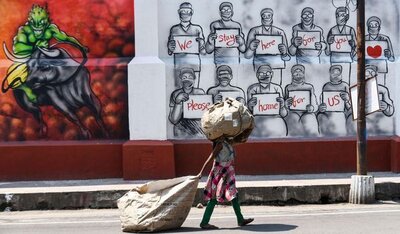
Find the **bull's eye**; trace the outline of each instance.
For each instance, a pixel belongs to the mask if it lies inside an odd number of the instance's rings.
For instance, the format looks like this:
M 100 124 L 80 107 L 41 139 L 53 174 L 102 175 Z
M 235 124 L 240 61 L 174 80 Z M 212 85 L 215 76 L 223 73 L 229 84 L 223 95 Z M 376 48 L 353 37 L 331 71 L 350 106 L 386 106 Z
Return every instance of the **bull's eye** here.
M 48 63 L 39 65 L 39 70 L 43 71 L 47 71 L 51 69 L 51 68 L 50 64 L 46 64 Z

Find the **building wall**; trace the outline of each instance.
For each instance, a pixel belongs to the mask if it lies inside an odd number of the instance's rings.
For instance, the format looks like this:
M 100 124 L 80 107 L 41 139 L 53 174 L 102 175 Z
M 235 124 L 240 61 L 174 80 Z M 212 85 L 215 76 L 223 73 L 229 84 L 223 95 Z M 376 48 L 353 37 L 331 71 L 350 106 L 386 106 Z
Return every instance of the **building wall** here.
M 135 0 L 136 16 L 136 56 L 129 64 L 129 99 L 130 141 L 123 146 L 124 178 L 160 178 L 197 173 L 211 148 L 210 143 L 199 132 L 198 123 L 201 113 L 188 112 L 198 118 L 189 119 L 187 113 L 173 112 L 174 108 L 193 108 L 194 96 L 182 95 L 190 102 L 184 103 L 176 100 L 177 93 L 184 86 L 179 75 L 183 69 L 186 73 L 185 79 L 190 79 L 194 72 L 195 81 L 188 84 L 186 92 L 190 94 L 204 94 L 196 102 L 200 108 L 215 102 L 205 94 L 215 95 L 213 87 L 218 85 L 217 68 L 225 62 L 232 70 L 231 89 L 239 92 L 244 91 L 244 101 L 247 106 L 251 102 L 249 88 L 258 82 L 257 73 L 253 66 L 253 59 L 243 53 L 233 52 L 236 56 L 230 59 L 215 60 L 216 50 L 201 51 L 202 44 L 195 45 L 200 40 L 207 41 L 211 31 L 210 25 L 221 17 L 219 11 L 220 4 L 225 1 L 186 1 L 191 4 L 183 4 L 184 10 L 192 12 L 190 23 L 197 25 L 186 31 L 179 29 L 180 19 L 180 6 L 184 1 L 167 0 Z M 305 71 L 305 83 L 300 91 L 315 97 L 313 108 L 307 107 L 297 111 L 289 110 L 287 115 L 263 116 L 256 116 L 256 129 L 250 137 L 249 143 L 238 146 L 236 163 L 239 174 L 264 174 L 350 172 L 356 170 L 356 123 L 353 119 L 351 106 L 347 105 L 345 109 L 321 113 L 321 102 L 329 104 L 329 100 L 322 99 L 326 91 L 334 91 L 337 86 L 329 84 L 331 78 L 330 69 L 338 56 L 328 56 L 323 49 L 318 60 L 312 59 L 308 62 L 300 61 L 303 57 L 292 54 L 281 69 L 274 69 L 272 90 L 277 90 L 287 103 L 289 95 L 285 94 L 286 87 L 292 87 L 292 67 L 298 63 L 302 63 Z M 375 15 L 381 21 L 380 34 L 386 35 L 391 41 L 393 51 L 388 58 L 378 61 L 388 66 L 387 73 L 379 73 L 377 78 L 378 104 L 386 111 L 378 111 L 367 116 L 368 152 L 368 170 L 398 172 L 400 155 L 397 149 L 398 139 L 398 96 L 396 90 L 400 88 L 396 78 L 400 71 L 398 67 L 399 3 L 391 0 L 379 1 L 369 0 L 366 4 L 366 20 Z M 260 12 L 265 8 L 271 8 L 273 12 L 273 25 L 284 31 L 290 48 L 293 27 L 301 22 L 301 12 L 309 6 L 314 12 L 314 23 L 322 29 L 323 40 L 328 41 L 328 32 L 336 23 L 336 8 L 347 5 L 349 12 L 348 26 L 356 29 L 356 13 L 351 1 L 286 0 L 282 1 L 232 0 L 234 23 L 228 23 L 230 28 L 240 28 L 247 44 L 250 30 L 261 24 Z M 332 93 L 330 103 L 348 100 L 350 89 L 356 82 L 356 60 L 343 64 L 340 88 L 344 93 Z M 173 49 L 186 49 L 192 54 L 185 59 Z M 268 63 L 274 67 L 282 63 L 279 59 Z M 370 48 L 368 52 L 374 56 L 374 48 Z M 378 62 L 369 58 L 368 63 Z M 193 33 L 195 37 L 183 37 Z M 380 42 L 368 46 L 376 47 Z M 175 173 L 171 172 L 170 168 L 175 168 Z M 165 153 L 172 148 L 172 153 Z M 195 88 L 191 91 L 190 84 Z
M 7 163 L 0 163 L 0 180 L 80 179 L 122 177 L 126 179 L 157 179 L 197 173 L 211 149 L 211 143 L 198 134 L 185 134 L 185 127 L 197 121 L 187 121 L 179 133 L 173 132 L 178 122 L 171 122 L 171 94 L 182 87 L 173 54 L 168 54 L 168 38 L 172 27 L 179 23 L 178 10 L 182 1 L 168 0 L 136 0 L 133 15 L 133 1 L 43 1 L 14 1 L 10 3 L 0 0 L 0 12 L 8 18 L 2 25 L 1 35 L 8 49 L 12 51 L 12 42 L 19 26 L 25 24 L 28 14 L 34 3 L 43 6 L 47 3 L 52 21 L 61 29 L 89 48 L 88 60 L 85 66 L 90 74 L 90 89 L 99 100 L 101 108 L 101 118 L 104 122 L 106 132 L 96 123 L 94 115 L 85 107 L 78 111 L 78 117 L 85 127 L 81 130 L 76 119 L 70 119 L 53 105 L 40 107 L 48 132 L 41 132 L 41 124 L 17 102 L 16 89 L 9 89 L 0 95 L 0 160 Z M 323 51 L 318 62 L 305 63 L 305 82 L 314 89 L 299 89 L 315 95 L 314 109 L 305 116 L 302 110 L 295 113 L 303 118 L 297 121 L 292 115 L 276 117 L 281 125 L 270 123 L 271 116 L 258 116 L 257 126 L 249 142 L 237 147 L 237 174 L 273 174 L 347 172 L 355 171 L 356 157 L 356 148 L 351 111 L 341 111 L 322 114 L 317 112 L 322 101 L 321 96 L 324 85 L 330 81 L 330 57 Z M 367 4 L 367 18 L 375 14 L 381 21 L 381 33 L 389 37 L 393 46 L 394 61 L 389 61 L 386 82 L 378 77 L 378 83 L 386 87 L 384 95 L 387 105 L 393 100 L 394 112 L 390 114 L 378 112 L 368 116 L 368 169 L 376 171 L 400 171 L 400 161 L 397 112 L 399 103 L 397 92 L 399 84 L 395 78 L 400 71 L 398 67 L 399 43 L 399 2 L 394 0 L 375 1 L 369 0 Z M 284 31 L 290 45 L 293 26 L 300 23 L 301 11 L 307 7 L 314 8 L 314 23 L 322 28 L 325 41 L 329 29 L 335 25 L 335 8 L 347 1 L 287 0 L 281 1 L 231 0 L 234 12 L 233 19 L 241 25 L 245 42 L 251 29 L 261 23 L 260 11 L 268 6 L 274 11 L 273 24 Z M 241 52 L 240 63 L 228 63 L 234 73 L 230 84 L 244 91 L 244 101 L 247 106 L 250 101 L 247 89 L 258 81 L 252 59 L 248 59 Z M 202 28 L 205 41 L 210 33 L 210 23 L 220 18 L 219 7 L 223 1 L 208 0 L 196 1 L 189 1 L 194 11 L 192 22 Z M 214 54 L 211 50 L 208 54 L 194 55 L 201 60 L 200 80 L 197 87 L 205 92 L 218 84 Z M 277 79 L 280 70 L 274 70 L 273 82 L 277 90 L 282 89 L 281 97 L 288 99 L 284 88 L 292 83 L 291 69 L 297 62 L 296 56 L 291 56 L 282 70 L 282 79 Z M 4 50 L 0 52 L 0 76 L 5 77 L 12 62 L 5 57 Z M 354 85 L 356 78 L 356 64 L 352 61 L 350 74 L 341 78 L 350 86 Z M 356 15 L 351 4 L 348 25 L 355 28 Z M 68 46 L 66 50 L 79 62 L 82 56 L 75 48 Z M 68 100 L 63 95 L 57 103 Z M 87 126 L 91 134 L 85 134 Z M 34 90 L 35 95 L 43 93 Z M 191 68 L 197 63 L 189 63 Z
M 245 104 L 255 103 L 256 126 L 251 138 L 256 139 L 285 138 L 300 138 L 347 137 L 356 135 L 356 123 L 353 119 L 349 87 L 356 85 L 356 57 L 353 61 L 343 60 L 337 55 L 328 55 L 324 48 L 328 47 L 328 33 L 336 24 L 335 12 L 338 7 L 345 6 L 346 1 L 318 1 L 314 0 L 296 1 L 292 0 L 280 1 L 247 1 L 243 0 L 229 1 L 233 7 L 232 20 L 238 22 L 221 25 L 219 8 L 222 1 L 189 1 L 193 13 L 190 20 L 192 29 L 186 32 L 181 29 L 178 10 L 184 1 L 157 1 L 158 16 L 157 27 L 143 26 L 144 30 L 155 30 L 157 39 L 147 38 L 146 44 L 158 49 L 150 55 L 162 60 L 163 69 L 158 78 L 166 85 L 165 107 L 167 112 L 156 112 L 167 117 L 166 136 L 153 135 L 158 139 L 204 139 L 199 126 L 200 113 L 194 114 L 179 112 L 175 118 L 170 117 L 176 105 L 193 111 L 192 101 L 205 106 L 213 103 L 217 94 L 223 94 L 216 72 L 219 66 L 228 65 L 232 70 L 232 79 L 228 91 L 235 91 L 234 98 L 240 96 Z M 390 57 L 380 57 L 377 84 L 380 108 L 386 109 L 367 116 L 367 127 L 369 136 L 388 136 L 395 135 L 397 102 L 395 89 L 399 87 L 396 81 L 399 49 L 397 45 L 399 30 L 397 22 L 399 18 L 398 2 L 389 0 L 379 1 L 369 0 L 366 6 L 366 20 L 372 16 L 378 17 L 381 22 L 379 33 L 388 36 L 392 46 Z M 245 50 L 249 49 L 249 32 L 254 28 L 261 25 L 260 11 L 265 8 L 271 8 L 273 12 L 273 26 L 285 34 L 287 45 L 284 49 L 285 63 L 280 55 L 273 61 L 254 62 L 252 58 L 246 58 L 245 54 L 234 48 L 231 52 L 220 52 L 216 48 L 207 51 L 207 42 L 212 28 L 240 28 L 245 45 Z M 301 11 L 310 7 L 314 12 L 314 24 L 319 26 L 322 45 L 319 56 L 300 56 L 301 52 L 289 49 L 297 33 L 292 30 L 294 26 L 301 23 Z M 194 69 L 196 79 L 193 85 L 195 89 L 190 94 L 205 94 L 197 101 L 190 95 L 188 102 L 178 102 L 172 92 L 182 89 L 182 83 L 179 75 L 182 68 Z M 267 64 L 273 68 L 272 87 L 269 91 L 253 88 L 258 85 L 257 72 L 258 66 Z M 347 1 L 349 12 L 349 18 L 346 25 L 351 27 L 342 39 L 351 41 L 350 31 L 356 29 L 356 10 L 351 1 Z M 292 68 L 297 64 L 303 64 L 305 72 L 305 82 L 301 85 L 293 85 Z M 340 64 L 342 68 L 342 82 L 339 86 L 330 84 L 330 68 Z M 180 58 L 185 51 L 179 52 L 179 48 L 184 48 L 184 39 L 192 41 L 197 50 L 185 58 Z M 367 51 L 368 63 L 377 63 L 373 48 L 381 42 L 372 41 Z M 283 97 L 287 114 L 268 107 L 276 106 L 276 95 Z M 250 100 L 254 93 L 280 93 L 258 96 L 259 100 Z M 175 41 L 175 52 L 168 49 L 168 41 Z M 131 131 L 131 139 L 142 139 L 142 137 Z M 294 97 L 293 105 L 289 106 L 288 97 Z M 302 33 L 303 37 L 312 37 L 313 34 Z M 264 38 L 264 47 L 271 38 Z M 202 46 L 204 41 L 205 49 L 197 49 L 198 45 Z M 327 110 L 323 111 L 323 103 L 327 105 Z M 315 26 L 311 31 L 319 31 Z M 155 87 L 165 87 L 155 83 Z M 334 39 L 339 42 L 340 36 Z M 350 46 L 347 41 L 343 45 Z M 309 51 L 302 50 L 306 55 Z M 149 82 L 146 87 L 152 87 Z M 311 53 L 318 53 L 318 49 Z M 148 134 L 145 138 L 152 138 Z M 372 40 L 369 36 L 366 40 Z M 370 53 L 374 57 L 368 57 Z M 151 92 L 151 88 L 145 90 Z M 150 82 L 155 80 L 146 79 Z M 219 55 L 225 53 L 230 55 Z M 159 105 L 163 102 L 161 98 Z M 382 69 L 387 66 L 387 70 Z

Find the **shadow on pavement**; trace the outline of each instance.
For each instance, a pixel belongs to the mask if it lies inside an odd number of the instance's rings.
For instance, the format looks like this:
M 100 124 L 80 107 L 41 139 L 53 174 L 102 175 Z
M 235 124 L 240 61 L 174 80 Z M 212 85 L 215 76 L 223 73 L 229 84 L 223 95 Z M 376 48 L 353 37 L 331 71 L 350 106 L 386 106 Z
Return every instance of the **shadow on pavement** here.
M 280 224 L 252 224 L 250 225 L 241 227 L 229 228 L 221 228 L 217 230 L 238 230 L 238 229 L 243 230 L 255 232 L 272 232 L 287 231 L 292 230 L 297 228 L 298 226 L 294 225 Z M 171 232 L 175 233 L 184 232 L 198 232 L 213 231 L 215 232 L 216 230 L 205 230 L 200 228 L 188 227 L 180 227 L 182 228 L 166 231 L 165 233 Z
M 167 233 L 171 232 L 175 233 L 184 232 L 197 232 L 206 231 L 204 230 L 199 227 L 198 228 L 196 227 L 181 227 L 178 229 L 169 230 L 162 233 Z M 214 230 L 209 230 L 212 231 L 216 231 Z
M 292 230 L 298 227 L 299 226 L 294 225 L 282 224 L 251 224 L 251 225 L 240 227 L 232 228 L 235 229 L 240 229 L 248 231 L 259 232 L 272 232 L 287 231 Z

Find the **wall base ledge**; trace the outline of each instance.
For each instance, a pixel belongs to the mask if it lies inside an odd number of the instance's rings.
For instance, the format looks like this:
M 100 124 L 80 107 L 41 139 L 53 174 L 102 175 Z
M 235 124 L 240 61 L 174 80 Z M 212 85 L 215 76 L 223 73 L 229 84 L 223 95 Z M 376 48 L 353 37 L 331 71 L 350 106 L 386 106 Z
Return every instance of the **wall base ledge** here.
M 97 179 L 106 178 L 122 178 L 126 180 L 163 179 L 197 174 L 212 150 L 212 143 L 207 140 L 134 140 L 124 141 L 54 141 L 8 142 L 0 143 L 0 158 L 2 162 L 0 166 L 0 181 Z M 245 175 L 302 174 L 356 172 L 356 139 L 343 139 L 295 139 L 251 140 L 245 144 L 235 146 L 237 155 L 235 161 L 236 174 Z M 368 171 L 391 171 L 395 173 L 400 173 L 400 136 L 390 136 L 388 137 L 374 137 L 368 138 L 367 153 Z M 205 176 L 211 167 L 209 164 L 204 173 Z

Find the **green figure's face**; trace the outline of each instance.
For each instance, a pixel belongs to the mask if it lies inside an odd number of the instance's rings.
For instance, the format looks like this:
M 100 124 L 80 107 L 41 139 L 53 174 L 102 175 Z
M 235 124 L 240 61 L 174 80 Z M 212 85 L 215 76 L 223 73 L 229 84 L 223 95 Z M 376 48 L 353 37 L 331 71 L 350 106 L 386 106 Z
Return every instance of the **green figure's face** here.
M 34 32 L 34 34 L 36 38 L 40 38 L 43 36 L 45 29 L 49 26 L 50 22 L 49 16 L 47 11 L 46 9 L 39 6 L 33 6 L 29 14 L 28 21 L 29 26 L 31 26 Z

